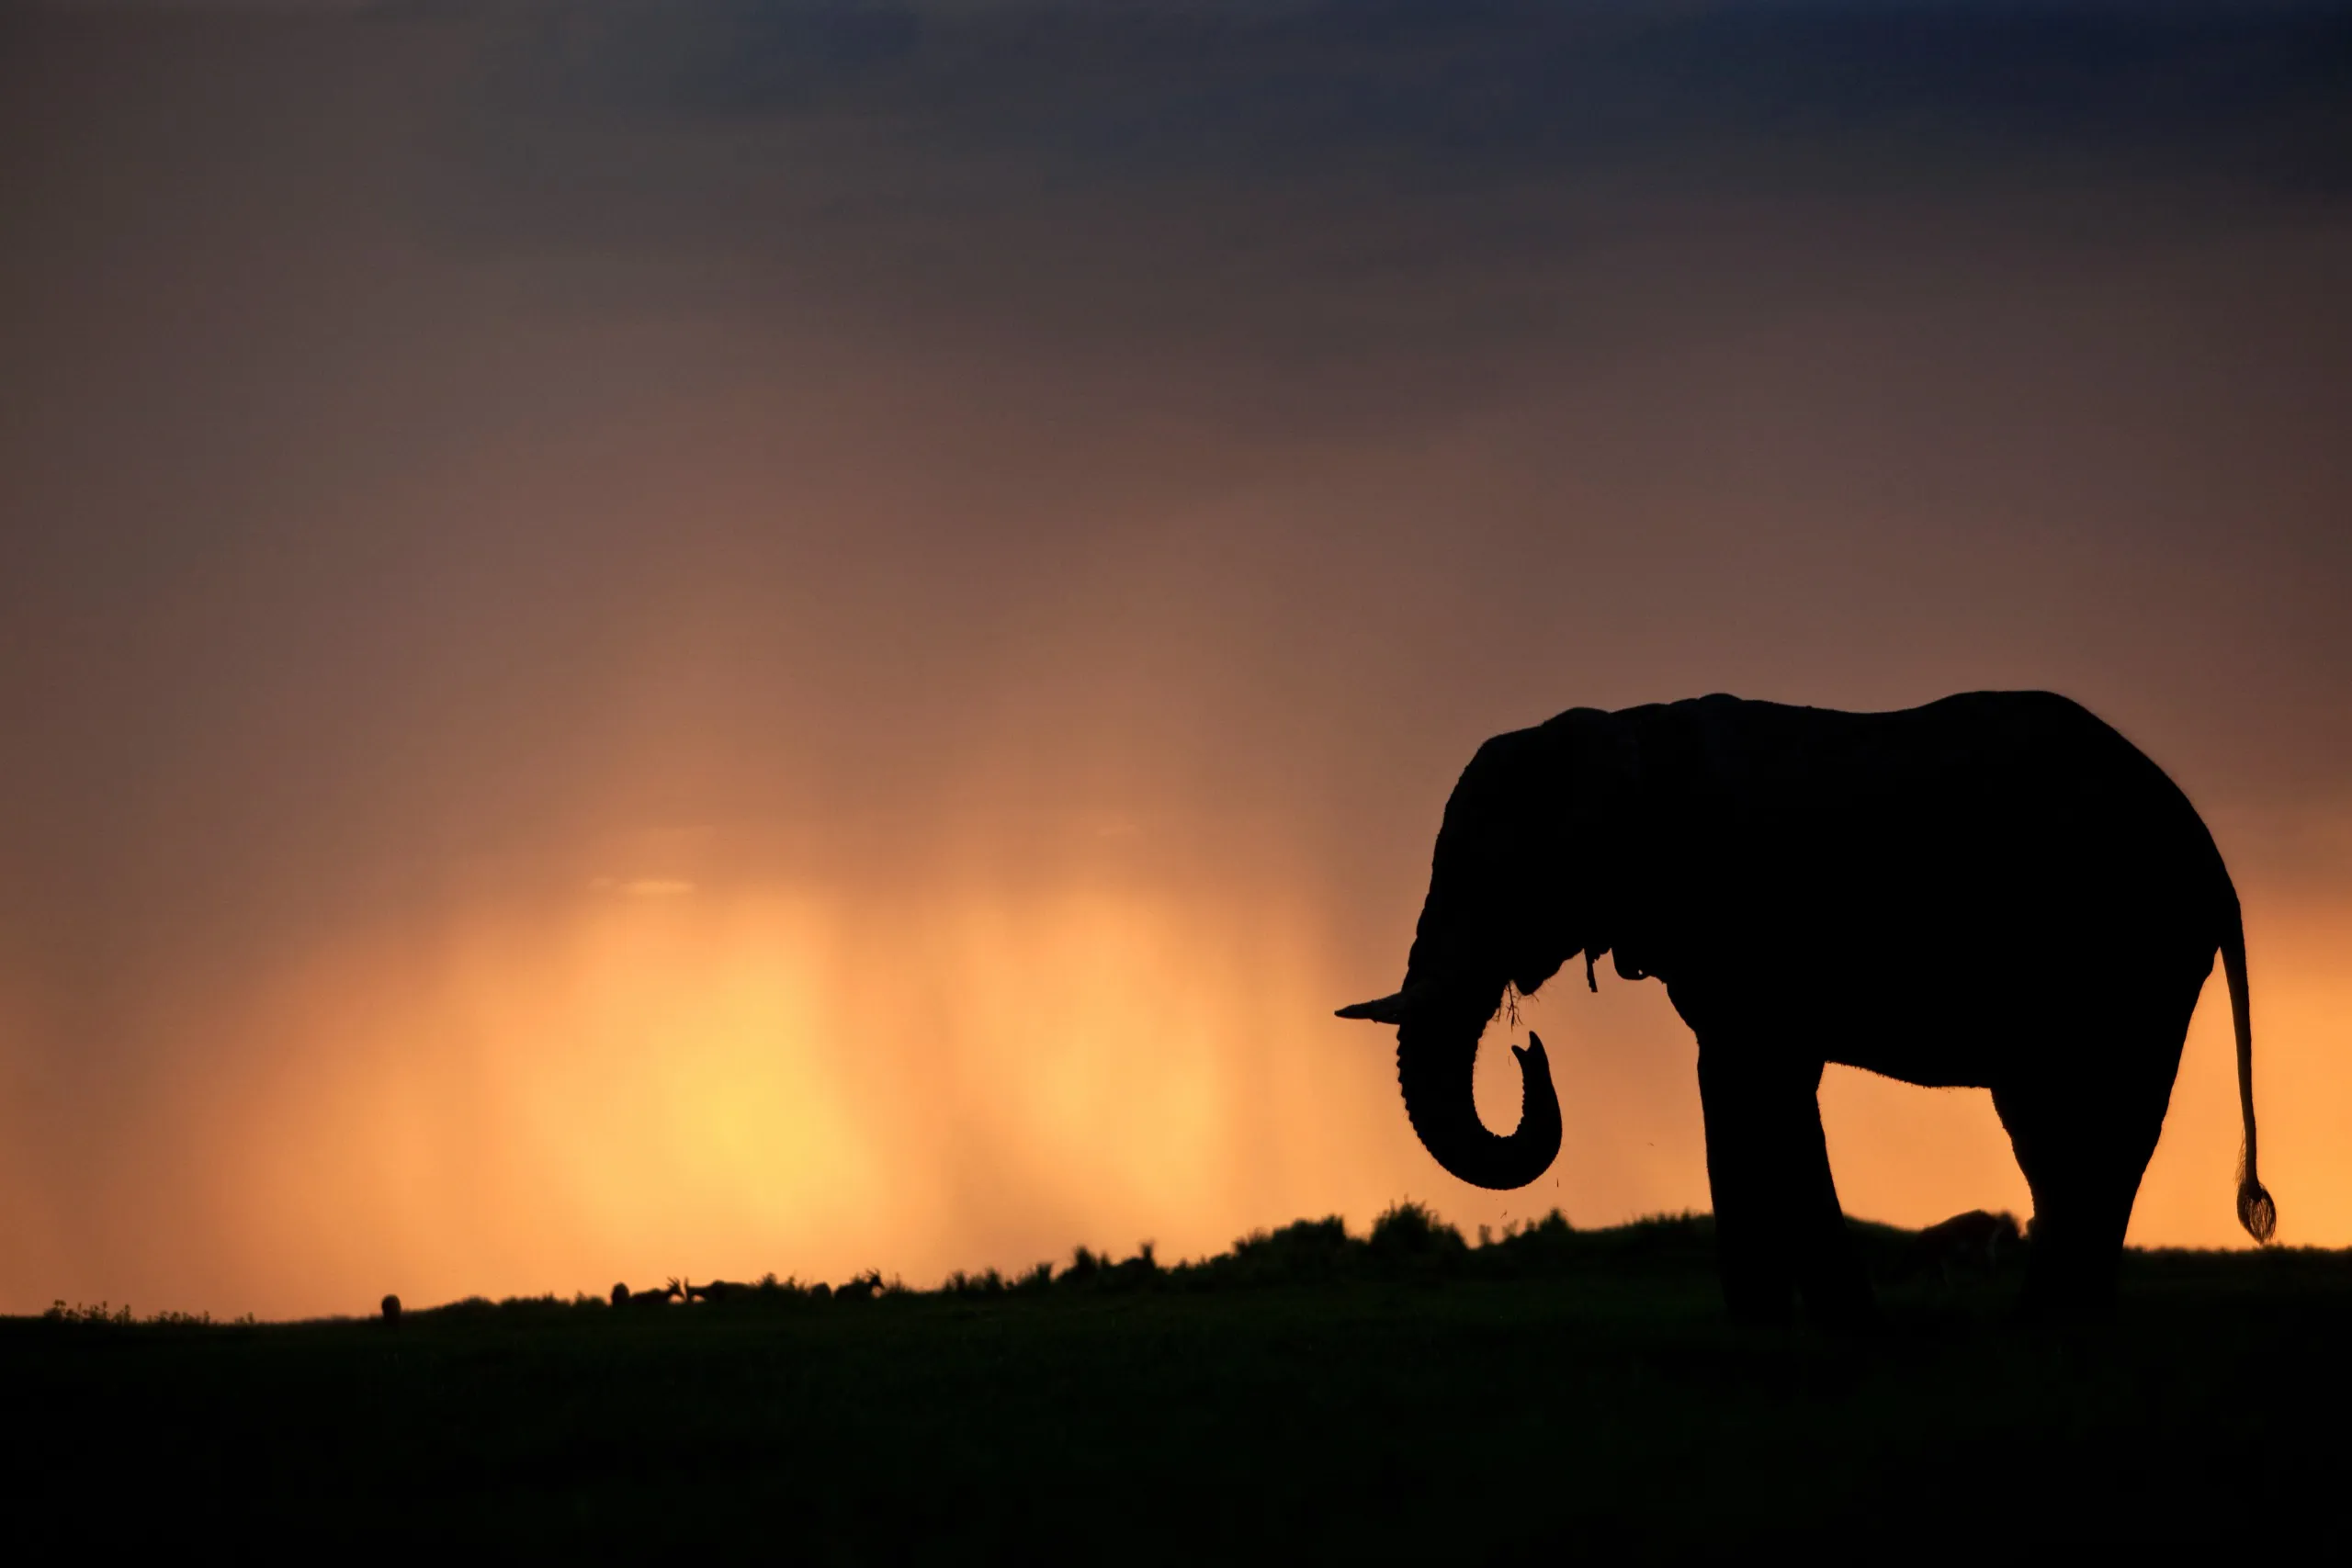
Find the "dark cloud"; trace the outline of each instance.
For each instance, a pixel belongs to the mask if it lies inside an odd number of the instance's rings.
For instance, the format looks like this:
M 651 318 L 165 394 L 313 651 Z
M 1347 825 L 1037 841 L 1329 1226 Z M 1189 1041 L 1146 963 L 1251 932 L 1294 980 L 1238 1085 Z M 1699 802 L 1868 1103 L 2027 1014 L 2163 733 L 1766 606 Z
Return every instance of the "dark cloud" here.
M 474 243 L 695 258 L 700 293 L 818 288 L 839 305 L 948 334 L 1121 342 L 1157 355 L 1183 338 L 1295 365 L 1434 344 L 1442 361 L 1555 319 L 1578 278 L 1636 251 L 1683 267 L 1702 253 L 1749 253 L 1748 275 L 1683 288 L 1657 275 L 1677 317 L 1849 290 L 1938 223 L 1948 252 L 2139 242 L 2336 210 L 2352 161 L 2352 8 L 2097 6 L 1622 5 L 1375 0 L 1361 4 L 1048 6 L 982 0 L 915 8 L 831 0 L 818 5 L 578 6 L 474 17 L 475 63 L 442 103 L 436 170 L 422 186 L 430 226 Z M 1619 275 L 1577 312 L 1582 344 L 1658 330 Z
M 2345 89 L 2352 78 L 2352 16 L 2344 7 L 1964 3 L 1551 4 L 1539 0 L 1320 0 L 1307 4 L 1030 5 L 1015 0 L 911 7 L 854 0 L 588 5 L 549 9 L 508 30 L 497 83 L 511 103 L 543 113 L 719 121 L 863 115 L 929 154 L 1016 152 L 1068 175 L 1317 179 L 1355 166 L 1481 182 L 1656 162 L 1713 180 L 1738 164 L 1796 153 L 1850 178 L 1995 165 L 2012 176 L 2038 161 L 2220 172 L 2285 186 L 2339 186 L 2352 153 Z
M 535 8 L 517 18 L 495 59 L 498 86 L 516 102 L 544 113 L 714 120 L 795 112 L 856 96 L 885 73 L 902 72 L 916 58 L 923 20 L 913 7 L 860 0 L 700 0 L 683 6 L 588 0 L 582 4 Z

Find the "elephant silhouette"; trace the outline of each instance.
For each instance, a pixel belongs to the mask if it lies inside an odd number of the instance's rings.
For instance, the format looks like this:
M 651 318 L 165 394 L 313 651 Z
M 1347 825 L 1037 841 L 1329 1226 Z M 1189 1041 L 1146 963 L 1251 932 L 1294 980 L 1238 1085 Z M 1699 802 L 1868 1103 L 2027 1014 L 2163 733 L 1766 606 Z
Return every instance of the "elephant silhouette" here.
M 2033 1196 L 2035 1221 L 2023 1303 L 2030 1313 L 2097 1308 L 2111 1302 L 2126 1225 L 2166 1110 L 2190 1016 L 2220 951 L 2233 1013 L 2244 1141 L 2237 1197 L 2239 1221 L 2260 1242 L 2273 1235 L 2276 1208 L 2258 1179 L 2245 942 L 2237 894 L 2208 829 L 2174 782 L 2117 731 L 2074 702 L 2049 693 L 1972 693 L 1895 713 L 1849 713 L 1715 696 L 1611 711 L 1579 708 L 1484 743 L 1448 799 L 1402 989 L 1339 1013 L 1397 1026 L 1397 1075 L 1409 1122 L 1437 1163 L 1465 1182 L 1498 1190 L 1526 1185 L 1555 1157 L 1563 1125 L 1541 1039 L 1520 1048 L 1521 1121 L 1508 1137 L 1483 1126 L 1471 1093 L 1481 1030 L 1509 997 L 1535 992 L 1572 957 L 1611 955 L 1621 978 L 1657 978 L 1694 1034 L 1722 1290 L 1736 1319 L 1781 1322 L 1799 1298 L 1818 1321 L 1849 1325 L 1870 1317 L 1872 1298 L 1838 1201 L 1819 1119 L 1816 1090 L 1826 1062 L 1845 1063 L 1917 1085 L 1987 1087 Z

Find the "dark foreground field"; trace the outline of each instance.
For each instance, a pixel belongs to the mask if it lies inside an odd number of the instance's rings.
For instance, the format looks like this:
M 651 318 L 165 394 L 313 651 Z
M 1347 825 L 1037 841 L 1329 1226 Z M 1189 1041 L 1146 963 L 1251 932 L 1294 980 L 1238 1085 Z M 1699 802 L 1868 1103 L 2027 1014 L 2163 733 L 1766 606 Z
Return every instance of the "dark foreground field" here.
M 2018 1551 L 2046 1532 L 2158 1544 L 2314 1528 L 2339 1543 L 2352 1403 L 2352 1256 L 2323 1252 L 2135 1255 L 2111 1324 L 2038 1330 L 2010 1321 L 2015 1276 L 1916 1274 L 1883 1287 L 1887 1325 L 1868 1340 L 1733 1330 L 1720 1319 L 1702 1220 L 1538 1235 L 1467 1250 L 1420 1226 L 1392 1227 L 1378 1247 L 1305 1225 L 1182 1272 L 1135 1261 L 1012 1286 L 847 1299 L 779 1288 L 691 1306 L 471 1303 L 403 1318 L 259 1326 L 0 1319 L 10 1537 L 81 1547 L 118 1534 L 240 1535 L 297 1548 L 354 1539 L 674 1550 L 728 1542 L 788 1560 L 1170 1560 L 1288 1553 L 1306 1561 L 1568 1559 L 1589 1546 L 1642 1558 L 1767 1538 L 1831 1535 L 1870 1556 L 1948 1558 Z M 1901 1234 L 1871 1233 L 1883 1274 L 1901 1272 Z

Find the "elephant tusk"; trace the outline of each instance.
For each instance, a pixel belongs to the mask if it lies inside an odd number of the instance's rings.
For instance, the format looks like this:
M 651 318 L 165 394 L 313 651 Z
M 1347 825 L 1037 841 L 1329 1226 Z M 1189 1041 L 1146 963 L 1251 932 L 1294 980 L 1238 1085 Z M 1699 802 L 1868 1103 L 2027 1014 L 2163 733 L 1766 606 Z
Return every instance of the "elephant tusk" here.
M 1587 967 L 1589 989 L 1597 994 L 1598 988 L 1595 972 L 1595 953 L 1589 948 L 1584 954 Z
M 1334 1016 L 1343 1019 L 1367 1021 L 1395 1025 L 1404 1021 L 1408 1008 L 1406 993 L 1401 991 L 1385 997 L 1337 1009 Z

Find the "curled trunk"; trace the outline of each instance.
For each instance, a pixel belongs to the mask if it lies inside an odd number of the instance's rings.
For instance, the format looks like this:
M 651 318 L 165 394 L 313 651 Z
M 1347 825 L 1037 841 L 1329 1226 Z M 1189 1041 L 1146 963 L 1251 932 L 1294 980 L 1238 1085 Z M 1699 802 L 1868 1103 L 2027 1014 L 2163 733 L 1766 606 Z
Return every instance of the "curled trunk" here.
M 1473 1072 L 1479 1037 L 1488 1013 L 1454 1006 L 1413 1018 L 1400 1026 L 1397 1055 L 1399 1081 L 1410 1122 L 1428 1152 L 1451 1174 L 1470 1184 L 1496 1190 L 1527 1186 L 1551 1166 L 1563 1136 L 1559 1108 L 1542 1042 L 1532 1034 L 1527 1047 L 1512 1047 L 1521 1074 L 1522 1104 L 1518 1126 L 1508 1137 L 1493 1134 L 1479 1119 L 1473 1090 Z

